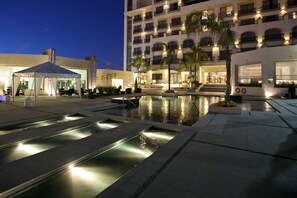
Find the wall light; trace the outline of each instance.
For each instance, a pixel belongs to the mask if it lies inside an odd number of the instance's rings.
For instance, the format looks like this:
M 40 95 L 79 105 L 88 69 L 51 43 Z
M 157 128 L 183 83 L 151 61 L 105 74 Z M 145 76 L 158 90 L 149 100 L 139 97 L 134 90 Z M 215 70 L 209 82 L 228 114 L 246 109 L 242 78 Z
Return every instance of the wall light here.
M 274 77 L 270 76 L 268 78 L 268 83 L 272 83 L 273 82 L 273 78 Z

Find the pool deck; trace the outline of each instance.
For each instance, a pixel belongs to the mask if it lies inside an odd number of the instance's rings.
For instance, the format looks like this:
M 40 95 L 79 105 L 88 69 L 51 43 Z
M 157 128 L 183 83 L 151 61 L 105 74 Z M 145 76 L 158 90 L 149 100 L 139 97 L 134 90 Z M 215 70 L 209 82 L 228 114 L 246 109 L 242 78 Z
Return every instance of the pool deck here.
M 110 118 L 127 122 L 123 129 L 126 132 L 118 137 L 110 135 L 99 145 L 91 138 L 80 141 L 79 144 L 71 144 L 48 151 L 52 163 L 40 166 L 45 159 L 45 155 L 39 155 L 9 163 L 0 167 L 0 193 L 16 186 L 29 181 L 33 178 L 42 175 L 55 167 L 60 167 L 75 156 L 81 156 L 113 141 L 118 140 L 126 135 L 134 133 L 148 126 L 154 126 L 172 130 L 183 131 L 179 135 L 111 186 L 96 197 L 115 197 L 119 198 L 134 197 L 179 197 L 183 198 L 212 197 L 297 197 L 297 100 L 289 100 L 273 99 L 267 101 L 279 112 L 242 111 L 241 115 L 213 114 L 208 114 L 191 127 L 187 127 L 129 119 L 113 116 L 101 115 L 100 112 L 94 113 L 89 109 L 108 109 L 118 105 L 110 103 L 110 97 L 95 99 L 81 99 L 70 97 L 59 97 L 56 101 L 55 97 L 41 97 L 37 105 L 29 108 L 23 108 L 24 98 L 19 98 L 14 102 L 0 103 L 0 125 L 7 125 L 40 119 L 41 120 L 55 116 L 81 112 L 90 116 L 81 120 L 71 121 L 75 123 L 90 122 L 94 120 Z M 3 143 L 13 141 L 8 138 L 4 141 L 4 136 L 0 137 Z M 11 138 L 20 138 L 23 134 L 11 135 Z M 59 156 L 55 158 L 55 153 L 62 149 L 64 153 L 59 152 Z M 34 137 L 37 129 L 30 130 Z M 40 133 L 49 133 L 44 128 Z M 102 136 L 94 137 L 98 142 Z M 92 148 L 87 148 L 87 144 L 92 144 Z M 75 148 L 83 148 L 80 152 Z M 61 127 L 61 124 L 53 127 Z M 34 166 L 29 166 L 32 162 Z

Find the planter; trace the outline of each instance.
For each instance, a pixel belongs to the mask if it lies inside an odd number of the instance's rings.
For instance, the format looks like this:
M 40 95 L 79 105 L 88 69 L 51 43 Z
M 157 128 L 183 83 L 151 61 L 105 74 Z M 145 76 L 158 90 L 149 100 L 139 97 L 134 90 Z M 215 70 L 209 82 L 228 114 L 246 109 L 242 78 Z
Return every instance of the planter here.
M 240 115 L 241 113 L 241 106 L 231 107 L 222 107 L 218 106 L 215 104 L 211 104 L 209 107 L 208 113 L 214 113 L 227 114 Z

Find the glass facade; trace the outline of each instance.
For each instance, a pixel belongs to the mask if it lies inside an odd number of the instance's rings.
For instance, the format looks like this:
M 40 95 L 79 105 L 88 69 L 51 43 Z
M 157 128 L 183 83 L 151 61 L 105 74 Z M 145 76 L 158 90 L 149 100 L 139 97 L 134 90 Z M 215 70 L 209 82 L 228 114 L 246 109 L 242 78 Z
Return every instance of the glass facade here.
M 293 82 L 296 84 L 297 82 L 297 61 L 287 61 L 285 62 L 276 62 L 275 69 L 275 73 L 276 85 L 279 86 L 286 86 Z
M 238 85 L 247 86 L 258 87 L 262 86 L 262 65 L 260 64 L 249 64 L 251 65 L 246 65 L 238 66 Z

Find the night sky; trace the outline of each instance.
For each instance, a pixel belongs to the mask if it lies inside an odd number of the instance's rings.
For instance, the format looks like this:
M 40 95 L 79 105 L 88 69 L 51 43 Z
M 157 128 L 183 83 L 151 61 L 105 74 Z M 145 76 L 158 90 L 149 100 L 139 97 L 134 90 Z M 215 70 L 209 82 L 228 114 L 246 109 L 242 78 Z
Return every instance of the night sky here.
M 44 49 L 53 48 L 57 50 L 57 55 L 61 56 L 84 59 L 87 56 L 95 55 L 99 62 L 99 68 L 104 68 L 107 63 L 111 64 L 110 69 L 123 69 L 123 36 L 124 0 L 35 0 L 0 0 L 0 53 L 9 54 L 41 54 Z

